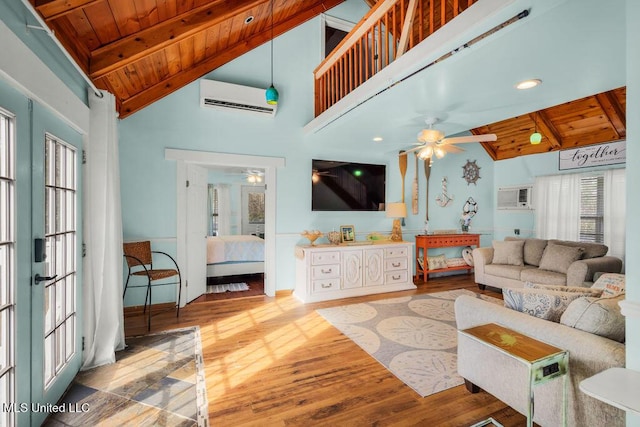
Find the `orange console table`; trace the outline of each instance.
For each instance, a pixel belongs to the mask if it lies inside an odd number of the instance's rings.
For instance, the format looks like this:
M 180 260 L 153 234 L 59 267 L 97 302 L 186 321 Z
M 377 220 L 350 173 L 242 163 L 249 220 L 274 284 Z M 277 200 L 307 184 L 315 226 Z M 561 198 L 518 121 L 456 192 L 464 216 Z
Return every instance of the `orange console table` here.
M 427 269 L 428 264 L 427 259 L 427 250 L 431 248 L 453 247 L 462 246 L 472 246 L 479 247 L 480 241 L 480 234 L 475 234 L 464 233 L 462 234 L 447 234 L 415 235 L 416 245 L 416 279 L 420 279 L 420 274 L 422 274 L 422 281 L 427 282 L 428 273 L 433 273 L 460 270 L 466 270 L 471 273 L 473 266 L 466 265 L 430 270 Z M 419 260 L 421 256 L 422 258 L 424 269 L 420 266 Z M 419 252 L 422 248 L 422 253 Z

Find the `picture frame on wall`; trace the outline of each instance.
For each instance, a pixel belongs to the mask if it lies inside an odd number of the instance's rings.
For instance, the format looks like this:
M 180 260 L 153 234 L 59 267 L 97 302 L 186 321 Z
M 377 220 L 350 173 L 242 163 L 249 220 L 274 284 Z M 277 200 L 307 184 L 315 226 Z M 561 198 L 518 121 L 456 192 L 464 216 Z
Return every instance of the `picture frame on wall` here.
M 353 225 L 342 225 L 341 227 L 340 225 L 340 230 L 341 242 L 344 243 L 355 242 L 355 230 Z

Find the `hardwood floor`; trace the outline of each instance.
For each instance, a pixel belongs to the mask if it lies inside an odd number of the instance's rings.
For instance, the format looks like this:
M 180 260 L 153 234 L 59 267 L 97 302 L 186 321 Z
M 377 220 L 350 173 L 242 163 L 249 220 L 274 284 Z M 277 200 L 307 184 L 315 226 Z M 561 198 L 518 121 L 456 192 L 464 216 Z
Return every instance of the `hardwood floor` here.
M 428 280 L 428 284 L 418 283 L 418 290 L 390 293 L 303 305 L 288 292 L 280 292 L 276 298 L 261 296 L 190 304 L 181 310 L 179 320 L 171 309 L 153 316 L 152 331 L 195 325 L 200 325 L 206 377 L 210 424 L 217 426 L 309 426 L 313 425 L 354 426 L 468 426 L 492 416 L 506 427 L 526 425 L 524 417 L 485 392 L 470 394 L 463 385 L 423 398 L 399 380 L 358 346 L 328 323 L 314 311 L 318 308 L 423 293 L 463 288 L 497 297 L 502 295 L 491 290 L 479 291 L 470 274 Z M 125 322 L 127 336 L 147 333 L 144 319 L 138 310 L 126 310 Z

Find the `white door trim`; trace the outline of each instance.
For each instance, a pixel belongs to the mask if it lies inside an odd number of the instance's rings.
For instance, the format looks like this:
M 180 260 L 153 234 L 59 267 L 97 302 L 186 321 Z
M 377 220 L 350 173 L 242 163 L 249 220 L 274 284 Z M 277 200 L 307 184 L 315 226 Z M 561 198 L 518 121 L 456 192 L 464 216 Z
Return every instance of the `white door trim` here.
M 276 284 L 276 243 L 275 239 L 276 231 L 275 221 L 276 215 L 276 172 L 277 168 L 285 166 L 285 159 L 278 157 L 269 157 L 176 149 L 165 149 L 165 160 L 177 160 L 176 180 L 177 224 L 177 259 L 178 265 L 186 265 L 187 250 L 186 245 L 186 210 L 178 208 L 186 206 L 186 164 L 194 164 L 208 166 L 218 166 L 248 168 L 259 168 L 265 171 L 265 183 L 266 187 L 265 196 L 265 264 L 264 289 L 267 296 L 275 296 Z

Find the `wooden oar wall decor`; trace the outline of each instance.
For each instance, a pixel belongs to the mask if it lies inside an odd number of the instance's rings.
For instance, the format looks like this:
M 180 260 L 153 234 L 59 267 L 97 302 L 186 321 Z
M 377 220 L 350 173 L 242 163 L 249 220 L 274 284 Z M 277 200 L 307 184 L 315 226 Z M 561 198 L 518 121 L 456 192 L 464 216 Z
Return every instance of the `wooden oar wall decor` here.
M 402 149 L 399 153 L 399 166 L 402 182 L 402 189 L 401 202 L 405 204 L 405 179 L 407 168 L 407 153 Z M 405 225 L 403 217 L 402 219 L 402 225 Z
M 412 212 L 415 216 L 419 213 L 418 202 L 418 157 L 417 152 L 414 152 L 415 162 L 415 167 L 414 178 L 412 188 Z
M 429 212 L 428 208 L 429 204 L 429 184 L 430 170 L 431 172 L 430 165 L 430 159 L 428 158 L 424 160 L 424 171 L 426 180 L 425 189 L 425 195 L 426 193 L 425 202 L 425 213 L 426 213 L 425 217 L 425 221 L 429 222 Z

